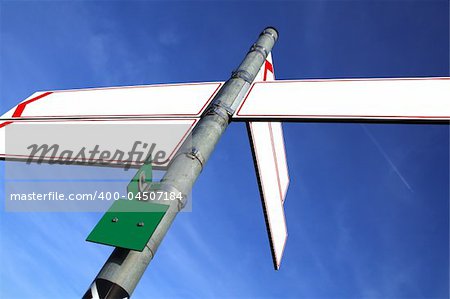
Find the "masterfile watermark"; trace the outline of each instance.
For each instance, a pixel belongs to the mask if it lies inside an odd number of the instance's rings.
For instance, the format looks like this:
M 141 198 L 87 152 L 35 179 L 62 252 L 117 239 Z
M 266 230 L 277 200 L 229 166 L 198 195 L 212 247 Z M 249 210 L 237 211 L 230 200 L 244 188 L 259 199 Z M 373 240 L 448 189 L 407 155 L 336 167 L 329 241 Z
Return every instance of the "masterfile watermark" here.
M 78 163 L 92 165 L 100 165 L 105 166 L 113 164 L 117 164 L 122 165 L 126 171 L 134 164 L 141 164 L 150 158 L 150 162 L 155 165 L 160 165 L 164 164 L 167 158 L 167 153 L 162 150 L 156 150 L 156 143 L 149 144 L 141 141 L 135 141 L 132 146 L 131 150 L 126 152 L 117 149 L 113 152 L 107 149 L 101 149 L 100 145 L 96 144 L 92 150 L 84 147 L 77 151 L 62 148 L 57 144 L 32 144 L 26 147 L 30 150 L 26 163 L 29 164 L 33 162 L 40 164 L 44 162 L 50 164 L 55 164 L 70 165 Z
M 192 147 L 191 137 L 192 121 L 182 120 L 182 124 L 178 121 L 169 120 L 141 121 L 135 120 L 87 121 L 47 122 L 39 120 L 34 122 L 15 122 L 5 127 L 5 151 L 6 155 L 4 183 L 5 189 L 5 211 L 16 212 L 103 212 L 108 210 L 115 201 L 150 201 L 162 204 L 169 204 L 175 201 L 186 206 L 183 211 L 191 211 L 192 207 L 190 194 L 182 194 L 177 190 L 168 188 L 159 184 L 169 165 L 177 156 L 188 152 Z M 149 188 L 136 188 L 142 185 Z

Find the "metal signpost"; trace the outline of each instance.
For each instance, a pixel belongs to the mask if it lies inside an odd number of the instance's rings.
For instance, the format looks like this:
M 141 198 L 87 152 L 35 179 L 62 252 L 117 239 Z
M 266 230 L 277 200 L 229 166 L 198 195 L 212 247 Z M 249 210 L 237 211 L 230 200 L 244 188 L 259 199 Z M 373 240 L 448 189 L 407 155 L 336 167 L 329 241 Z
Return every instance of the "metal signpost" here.
M 174 191 L 182 193 L 184 197 L 189 193 L 220 138 L 230 122 L 236 108 L 242 100 L 278 38 L 278 32 L 272 28 L 266 28 L 261 34 L 231 78 L 221 88 L 192 132 L 192 146 L 182 147 L 170 165 L 161 181 L 160 190 L 170 192 Z M 149 263 L 154 256 L 161 242 L 179 211 L 183 208 L 183 201 L 178 201 L 171 204 L 142 252 L 119 248 L 115 249 L 103 267 L 84 297 L 92 298 L 96 295 L 102 298 L 110 298 L 127 297 L 131 295 Z M 95 290 L 99 291 L 101 288 L 101 293 L 94 294 Z

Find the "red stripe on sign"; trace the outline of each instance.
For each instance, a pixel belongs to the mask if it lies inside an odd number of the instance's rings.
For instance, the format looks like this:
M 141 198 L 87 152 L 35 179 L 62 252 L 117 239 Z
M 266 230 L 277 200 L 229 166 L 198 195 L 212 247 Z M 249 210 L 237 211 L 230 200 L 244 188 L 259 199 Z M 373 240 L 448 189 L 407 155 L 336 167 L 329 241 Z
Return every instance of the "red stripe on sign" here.
M 267 79 L 267 72 L 269 71 L 273 73 L 271 74 L 274 74 L 273 65 L 267 60 L 265 61 L 265 65 L 264 72 L 263 81 L 266 81 Z
M 10 121 L 7 121 L 5 122 L 4 122 L 0 124 L 0 128 L 1 128 L 14 122 Z
M 46 92 L 42 94 L 26 101 L 19 104 L 15 110 L 12 116 L 14 118 L 20 117 L 22 114 L 24 110 L 26 105 L 33 102 L 38 100 L 46 96 L 51 94 L 53 92 Z

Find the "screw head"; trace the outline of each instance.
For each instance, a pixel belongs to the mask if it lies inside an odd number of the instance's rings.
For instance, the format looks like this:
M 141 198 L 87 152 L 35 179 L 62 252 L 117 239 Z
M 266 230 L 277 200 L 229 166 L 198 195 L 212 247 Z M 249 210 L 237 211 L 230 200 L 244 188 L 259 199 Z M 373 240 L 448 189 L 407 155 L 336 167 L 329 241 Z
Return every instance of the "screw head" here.
M 112 220 L 112 222 L 118 222 L 119 219 L 116 217 L 115 216 Z
M 137 225 L 139 227 L 143 227 L 144 226 L 144 222 L 140 221 L 142 222 L 138 222 Z

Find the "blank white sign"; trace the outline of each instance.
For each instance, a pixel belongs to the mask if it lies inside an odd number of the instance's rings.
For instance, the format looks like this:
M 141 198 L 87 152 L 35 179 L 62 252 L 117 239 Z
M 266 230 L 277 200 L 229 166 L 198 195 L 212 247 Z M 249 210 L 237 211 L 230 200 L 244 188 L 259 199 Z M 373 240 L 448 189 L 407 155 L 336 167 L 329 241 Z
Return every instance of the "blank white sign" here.
M 284 199 L 289 182 L 287 170 L 286 158 L 284 150 L 284 143 L 280 123 L 266 122 L 248 122 L 248 128 L 254 157 L 261 197 L 263 202 L 263 209 L 270 241 L 275 269 L 279 269 L 287 237 L 287 229 L 285 219 L 283 204 Z
M 333 120 L 337 119 L 364 120 L 393 120 L 398 121 L 407 120 L 450 120 L 450 78 L 408 78 L 406 79 L 378 79 L 336 80 L 306 80 L 258 82 L 254 84 L 234 116 L 235 119 L 247 119 L 252 121 L 274 119 L 299 121 L 303 119 Z
M 24 118 L 30 119 L 43 118 L 86 118 L 137 117 L 149 118 L 156 117 L 199 117 L 204 111 L 222 85 L 219 81 L 210 83 L 171 84 L 140 86 L 104 88 L 85 89 L 60 91 L 38 92 L 20 103 L 2 116 L 1 120 Z

